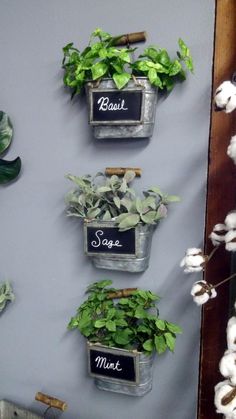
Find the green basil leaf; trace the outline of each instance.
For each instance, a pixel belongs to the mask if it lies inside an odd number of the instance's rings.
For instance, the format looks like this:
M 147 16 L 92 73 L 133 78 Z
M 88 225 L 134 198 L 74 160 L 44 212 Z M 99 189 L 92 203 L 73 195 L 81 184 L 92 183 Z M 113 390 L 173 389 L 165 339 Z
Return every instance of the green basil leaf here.
M 158 57 L 160 63 L 165 66 L 169 66 L 170 64 L 170 58 L 166 50 L 164 49 L 163 48 L 160 52 L 160 53 Z
M 143 348 L 146 350 L 144 351 L 151 352 L 152 352 L 154 348 L 153 340 L 151 339 L 146 340 L 143 344 Z
M 166 351 L 167 347 L 167 346 L 164 336 L 160 335 L 161 336 L 156 335 L 154 340 L 155 342 L 156 352 L 157 350 L 158 354 L 160 354 Z
M 156 83 L 157 79 L 157 72 L 154 68 L 150 68 L 148 72 L 148 77 L 151 84 L 152 84 Z
M 173 333 L 177 334 L 181 334 L 182 332 L 182 331 L 181 327 L 173 323 L 169 322 L 165 322 L 168 330 Z
M 169 69 L 169 75 L 172 76 L 176 75 L 181 72 L 182 67 L 179 61 L 177 60 L 175 60 L 171 65 Z
M 176 338 L 170 333 L 169 334 L 168 332 L 164 334 L 166 342 L 167 345 L 171 352 L 172 351 L 173 353 L 175 346 L 175 342 Z
M 128 73 L 123 73 L 119 74 L 117 73 L 113 75 L 113 79 L 117 88 L 120 90 L 121 89 L 127 84 L 131 77 L 132 76 Z
M 106 73 L 108 69 L 107 63 L 99 62 L 95 64 L 91 67 L 92 77 L 92 79 L 95 80 L 100 78 L 104 76 Z
M 155 323 L 158 329 L 163 331 L 164 329 L 165 331 L 166 326 L 165 321 L 160 319 L 158 319 Z
M 102 320 L 96 320 L 94 324 L 95 328 L 103 328 L 106 324 L 106 320 L 104 319 L 100 319 Z

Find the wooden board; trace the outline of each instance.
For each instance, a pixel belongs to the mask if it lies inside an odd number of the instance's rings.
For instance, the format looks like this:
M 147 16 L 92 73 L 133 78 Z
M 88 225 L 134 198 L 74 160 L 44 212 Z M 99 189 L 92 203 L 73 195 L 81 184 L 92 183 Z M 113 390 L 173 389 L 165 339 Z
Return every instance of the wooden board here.
M 206 214 L 205 249 L 208 254 L 212 248 L 208 237 L 214 225 L 223 221 L 228 212 L 235 207 L 236 181 L 236 168 L 232 161 L 226 154 L 227 149 L 231 136 L 236 133 L 235 114 L 216 113 L 212 105 L 209 151 L 209 159 Z M 215 412 L 214 399 L 214 386 L 224 379 L 219 372 L 219 362 L 226 348 L 226 326 L 229 315 L 229 286 L 225 285 L 219 289 L 217 299 L 211 301 L 203 307 L 202 318 L 199 382 L 198 419 L 221 419 L 220 415 Z M 214 64 L 212 98 L 218 85 L 225 80 L 230 80 L 236 68 L 236 0 L 216 0 L 215 42 L 214 49 Z M 230 275 L 230 255 L 223 248 L 208 265 L 204 279 L 214 285 Z

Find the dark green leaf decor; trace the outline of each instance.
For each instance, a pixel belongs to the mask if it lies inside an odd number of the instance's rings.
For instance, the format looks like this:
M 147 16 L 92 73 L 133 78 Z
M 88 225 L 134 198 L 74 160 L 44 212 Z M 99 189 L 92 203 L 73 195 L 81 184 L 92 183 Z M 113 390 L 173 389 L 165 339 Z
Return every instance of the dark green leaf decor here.
M 0 159 L 0 184 L 5 184 L 15 179 L 19 175 L 21 168 L 21 160 L 19 156 L 17 158 L 11 161 Z M 13 135 L 13 127 L 10 119 L 8 115 L 4 112 L 0 110 L 0 155 L 7 150 L 11 143 Z

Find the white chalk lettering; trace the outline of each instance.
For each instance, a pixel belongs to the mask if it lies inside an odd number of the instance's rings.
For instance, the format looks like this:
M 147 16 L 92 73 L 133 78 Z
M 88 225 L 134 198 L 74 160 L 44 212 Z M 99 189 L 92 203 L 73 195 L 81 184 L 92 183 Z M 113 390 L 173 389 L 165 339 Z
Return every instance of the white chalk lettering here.
M 118 102 L 112 103 L 114 102 L 110 102 L 109 97 L 103 97 L 103 96 L 98 99 L 97 104 L 101 106 L 99 106 L 99 111 L 124 111 L 129 109 L 125 107 L 125 99 L 118 98 Z
M 92 247 L 97 248 L 101 246 L 107 247 L 107 248 L 111 249 L 114 247 L 123 247 L 122 244 L 120 244 L 119 240 L 113 241 L 114 240 L 109 240 L 106 238 L 101 239 L 100 236 L 103 236 L 104 232 L 105 231 L 99 230 L 98 229 L 95 233 L 96 239 L 98 240 L 93 240 L 91 243 Z
M 96 364 L 96 367 L 102 369 L 100 368 L 107 369 L 111 369 L 115 371 L 122 371 L 122 368 L 118 368 L 120 367 L 120 364 L 119 359 L 115 364 L 114 362 L 110 362 L 106 357 L 98 356 L 97 356 L 95 360 Z

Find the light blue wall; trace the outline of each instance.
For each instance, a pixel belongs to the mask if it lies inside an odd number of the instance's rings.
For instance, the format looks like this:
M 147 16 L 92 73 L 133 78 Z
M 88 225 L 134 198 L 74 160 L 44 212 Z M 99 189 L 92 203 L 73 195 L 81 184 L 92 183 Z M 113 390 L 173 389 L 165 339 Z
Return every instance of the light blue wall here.
M 62 417 L 66 419 L 131 419 L 194 419 L 196 410 L 199 345 L 200 311 L 193 303 L 189 294 L 192 283 L 200 277 L 183 275 L 179 263 L 187 247 L 203 245 L 208 140 L 211 92 L 211 81 L 214 17 L 214 0 L 149 0 L 141 2 L 133 0 L 20 0 L 0 0 L 0 108 L 10 114 L 15 130 L 14 141 L 6 157 L 10 159 L 20 155 L 24 164 L 20 179 L 13 184 L 0 189 L 0 280 L 10 278 L 17 298 L 0 318 L 0 399 L 5 398 L 39 411 L 41 406 L 33 401 L 36 391 L 42 391 L 68 401 L 69 409 Z M 62 86 L 61 49 L 66 43 L 73 41 L 84 47 L 92 30 L 98 26 L 114 34 L 144 30 L 148 31 L 148 43 L 156 43 L 175 53 L 179 36 L 190 46 L 195 61 L 195 76 L 189 76 L 185 83 L 177 86 L 167 99 L 158 103 L 155 132 L 151 141 L 145 140 L 99 142 L 93 139 L 87 121 L 87 110 L 83 99 L 72 102 Z M 66 327 L 68 320 L 84 297 L 84 290 L 90 282 L 110 277 L 117 287 L 136 286 L 149 288 L 161 295 L 160 312 L 162 317 L 180 323 L 185 333 L 178 339 L 175 353 L 162 356 L 155 361 L 153 390 L 143 398 L 135 398 L 99 391 L 87 375 L 84 339 L 75 332 L 67 332 Z M 64 196 L 71 186 L 63 176 L 67 173 L 80 174 L 97 172 L 108 166 L 140 166 L 143 170 L 143 177 L 135 183 L 140 189 L 157 184 L 167 192 L 181 195 L 181 203 L 172 206 L 168 218 L 158 228 L 153 238 L 152 256 L 149 269 L 143 274 L 130 274 L 95 270 L 83 253 L 81 223 L 65 217 Z

